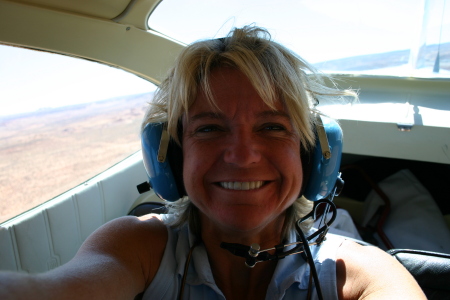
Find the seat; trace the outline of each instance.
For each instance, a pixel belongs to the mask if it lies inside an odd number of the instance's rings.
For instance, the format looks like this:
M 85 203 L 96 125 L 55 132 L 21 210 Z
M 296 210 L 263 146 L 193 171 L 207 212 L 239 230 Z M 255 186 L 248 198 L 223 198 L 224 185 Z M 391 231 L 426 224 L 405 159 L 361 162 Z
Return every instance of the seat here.
M 414 277 L 424 292 L 428 299 L 450 299 L 450 254 L 449 254 L 418 250 L 402 249 L 391 249 L 386 252 L 395 257 Z
M 167 208 L 163 203 L 159 202 L 145 202 L 139 204 L 132 209 L 128 214 L 128 215 L 137 216 L 137 217 L 142 216 L 148 214 L 166 214 L 167 212 Z
M 155 214 L 166 214 L 168 210 L 167 208 L 160 198 L 152 191 L 146 190 L 142 190 L 142 186 L 146 183 L 138 185 L 138 190 L 140 195 L 133 203 L 128 214 L 132 216 L 137 216 L 137 217 L 152 213 Z

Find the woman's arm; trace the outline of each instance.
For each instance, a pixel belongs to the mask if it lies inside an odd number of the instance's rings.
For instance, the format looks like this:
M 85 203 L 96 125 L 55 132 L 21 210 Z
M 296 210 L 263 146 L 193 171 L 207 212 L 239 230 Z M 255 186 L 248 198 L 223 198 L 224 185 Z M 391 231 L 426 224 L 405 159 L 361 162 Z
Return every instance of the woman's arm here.
M 427 299 L 418 284 L 412 276 L 397 260 L 378 248 L 369 246 L 362 246 L 350 241 L 345 241 L 338 250 L 337 257 L 337 278 L 339 299 L 423 299 Z
M 167 240 L 167 230 L 160 220 L 155 217 L 138 218 L 132 217 L 124 217 L 112 221 L 106 224 L 93 233 L 83 244 L 74 258 L 66 264 L 48 272 L 34 275 L 20 273 L 6 272 L 0 273 L 0 299 L 132 299 L 138 294 L 145 290 L 152 280 L 158 269 L 162 258 Z

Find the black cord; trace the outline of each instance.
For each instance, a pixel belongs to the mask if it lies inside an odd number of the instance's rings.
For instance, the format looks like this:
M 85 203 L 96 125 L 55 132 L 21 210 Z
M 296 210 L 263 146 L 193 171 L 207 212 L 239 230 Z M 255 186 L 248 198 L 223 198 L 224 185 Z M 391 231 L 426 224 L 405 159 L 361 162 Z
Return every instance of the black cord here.
M 312 298 L 312 285 L 313 281 L 312 276 L 312 272 L 310 272 L 309 280 L 308 285 L 308 287 L 307 300 L 311 300 Z
M 270 254 L 265 250 L 260 251 L 256 257 L 249 255 L 250 246 L 240 244 L 221 242 L 220 247 L 230 251 L 234 255 L 246 258 L 246 265 L 252 268 L 256 263 L 271 260 L 278 260 L 290 255 L 302 252 L 304 241 L 298 243 L 295 247 L 290 250 L 283 252 L 282 249 L 288 245 L 282 244 L 274 246 L 276 250 L 275 254 Z M 296 226 L 310 218 L 315 218 L 317 207 L 321 204 L 328 204 L 327 212 L 330 207 L 332 210 L 332 215 L 329 221 L 312 234 L 305 238 L 310 241 L 317 237 L 315 244 L 321 244 L 324 240 L 329 228 L 336 218 L 337 213 L 335 204 L 331 201 L 327 199 L 323 199 L 316 202 L 312 211 L 307 215 L 296 222 Z M 297 227 L 297 231 L 301 230 Z
M 335 220 L 337 215 L 336 207 L 334 203 L 331 201 L 327 199 L 323 199 L 318 201 L 314 202 L 314 207 L 312 211 L 308 214 L 299 220 L 297 223 L 301 223 L 312 217 L 313 217 L 314 220 L 316 215 L 316 210 L 319 205 L 325 203 L 329 205 L 332 209 L 332 215 L 330 219 L 325 225 L 321 227 L 315 232 L 306 238 L 309 242 L 310 241 L 320 235 L 321 235 L 321 240 L 317 242 L 319 242 L 319 244 L 322 242 L 329 228 Z M 298 228 L 297 231 L 299 230 Z
M 308 241 L 305 236 L 299 225 L 300 221 L 299 221 L 295 224 L 298 232 L 303 243 L 304 247 L 304 252 L 307 257 L 307 259 L 306 260 L 310 267 L 310 271 L 313 277 L 316 288 L 317 293 L 320 300 L 323 300 L 322 292 L 320 284 L 315 266 L 311 252 L 309 246 Z
M 313 259 L 309 246 L 309 242 L 316 237 L 319 236 L 316 241 L 319 246 L 324 240 L 329 228 L 336 218 L 336 206 L 330 199 L 322 199 L 314 203 L 313 210 L 308 214 L 296 222 L 294 223 L 302 242 L 297 244 L 293 249 L 283 252 L 282 249 L 288 245 L 281 244 L 274 247 L 276 251 L 275 255 L 272 255 L 267 252 L 261 252 L 255 257 L 249 255 L 250 246 L 240 244 L 221 242 L 220 247 L 228 250 L 233 254 L 247 259 L 251 259 L 250 267 L 254 266 L 257 262 L 282 259 L 287 256 L 301 252 L 303 247 L 303 252 L 306 257 L 306 261 L 309 265 L 311 270 L 309 287 L 311 284 L 311 274 L 314 281 L 319 299 L 323 300 L 322 291 Z M 315 219 L 317 206 L 324 203 L 328 204 L 325 213 L 328 213 L 329 209 L 332 208 L 332 216 L 329 221 L 321 227 L 314 233 L 306 237 L 300 227 L 301 223 L 312 217 Z M 180 291 L 178 299 L 182 300 L 186 281 L 187 273 L 194 248 L 200 243 L 196 242 L 190 249 L 185 265 Z M 308 295 L 310 295 L 310 286 L 308 289 Z
M 186 282 L 187 274 L 192 256 L 192 255 L 194 248 L 200 244 L 200 242 L 196 241 L 192 247 L 191 247 L 185 262 L 184 270 L 183 274 L 182 281 L 178 298 L 180 300 L 184 299 L 183 298 L 184 290 Z

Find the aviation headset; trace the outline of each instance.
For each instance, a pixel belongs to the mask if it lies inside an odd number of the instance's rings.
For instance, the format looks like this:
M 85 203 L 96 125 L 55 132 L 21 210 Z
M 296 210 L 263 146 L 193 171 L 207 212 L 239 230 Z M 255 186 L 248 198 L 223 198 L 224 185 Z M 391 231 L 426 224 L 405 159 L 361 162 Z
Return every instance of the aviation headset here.
M 183 182 L 182 173 L 183 160 L 181 147 L 170 139 L 167 129 L 167 123 L 150 123 L 145 126 L 141 136 L 143 160 L 149 181 L 138 186 L 139 192 L 144 192 L 152 188 L 157 196 L 168 201 L 175 201 L 186 195 Z M 316 139 L 316 143 L 313 149 L 309 152 L 301 151 L 303 170 L 303 182 L 301 194 L 311 201 L 318 201 L 329 196 L 335 187 L 336 183 L 340 186 L 339 170 L 342 151 L 342 131 L 337 122 L 329 118 L 317 115 L 317 125 L 315 129 Z
M 141 136 L 143 160 L 149 181 L 138 186 L 139 193 L 142 193 L 152 188 L 156 194 L 162 199 L 169 201 L 175 201 L 186 195 L 182 175 L 182 150 L 169 136 L 166 123 L 149 123 L 145 127 Z M 333 120 L 316 114 L 317 121 L 317 125 L 315 129 L 316 137 L 316 143 L 314 147 L 311 151 L 301 151 L 303 174 L 303 182 L 300 194 L 312 201 L 318 201 L 327 197 L 334 189 L 337 182 L 341 189 L 343 184 L 339 176 L 339 172 L 342 150 L 342 132 L 340 126 Z M 225 38 L 215 39 L 221 42 L 222 47 L 225 47 Z M 181 137 L 181 124 L 178 124 L 178 136 Z
M 252 267 L 259 262 L 283 258 L 289 255 L 303 253 L 311 269 L 311 275 L 314 280 L 319 299 L 323 299 L 320 284 L 309 247 L 311 240 L 317 238 L 313 244 L 321 244 L 329 228 L 336 216 L 335 206 L 332 202 L 333 197 L 339 193 L 343 186 L 339 171 L 342 152 L 342 131 L 337 122 L 329 118 L 316 114 L 317 121 L 314 129 L 316 137 L 316 143 L 310 151 L 301 150 L 299 154 L 301 158 L 303 171 L 303 181 L 300 193 L 308 199 L 316 202 L 312 211 L 294 224 L 301 240 L 292 244 L 297 246 L 288 251 L 282 251 L 289 244 L 282 244 L 275 246 L 276 250 L 275 254 L 269 254 L 270 249 L 260 250 L 257 244 L 249 246 L 222 242 L 220 246 L 235 255 L 246 258 L 245 263 L 248 267 Z M 186 195 L 183 180 L 183 159 L 181 147 L 172 140 L 167 131 L 167 123 L 150 123 L 145 126 L 141 137 L 143 161 L 149 181 L 139 185 L 138 190 L 142 193 L 152 188 L 157 196 L 168 201 L 175 201 Z M 301 222 L 316 216 L 316 208 L 322 203 L 328 203 L 330 207 L 334 207 L 333 217 L 314 233 L 306 237 L 299 226 Z M 180 298 L 182 298 L 185 282 L 186 274 L 195 244 L 191 247 L 186 262 L 180 293 Z M 179 123 L 177 135 L 181 137 L 182 127 Z

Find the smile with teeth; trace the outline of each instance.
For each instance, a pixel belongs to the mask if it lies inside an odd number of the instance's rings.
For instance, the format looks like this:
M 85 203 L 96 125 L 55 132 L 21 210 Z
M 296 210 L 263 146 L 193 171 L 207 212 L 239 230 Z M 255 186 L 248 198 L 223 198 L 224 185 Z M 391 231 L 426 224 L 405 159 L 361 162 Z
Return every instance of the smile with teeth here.
M 248 190 L 257 189 L 261 187 L 264 183 L 263 181 L 254 181 L 250 182 L 220 182 L 220 186 L 226 189 L 237 190 Z

